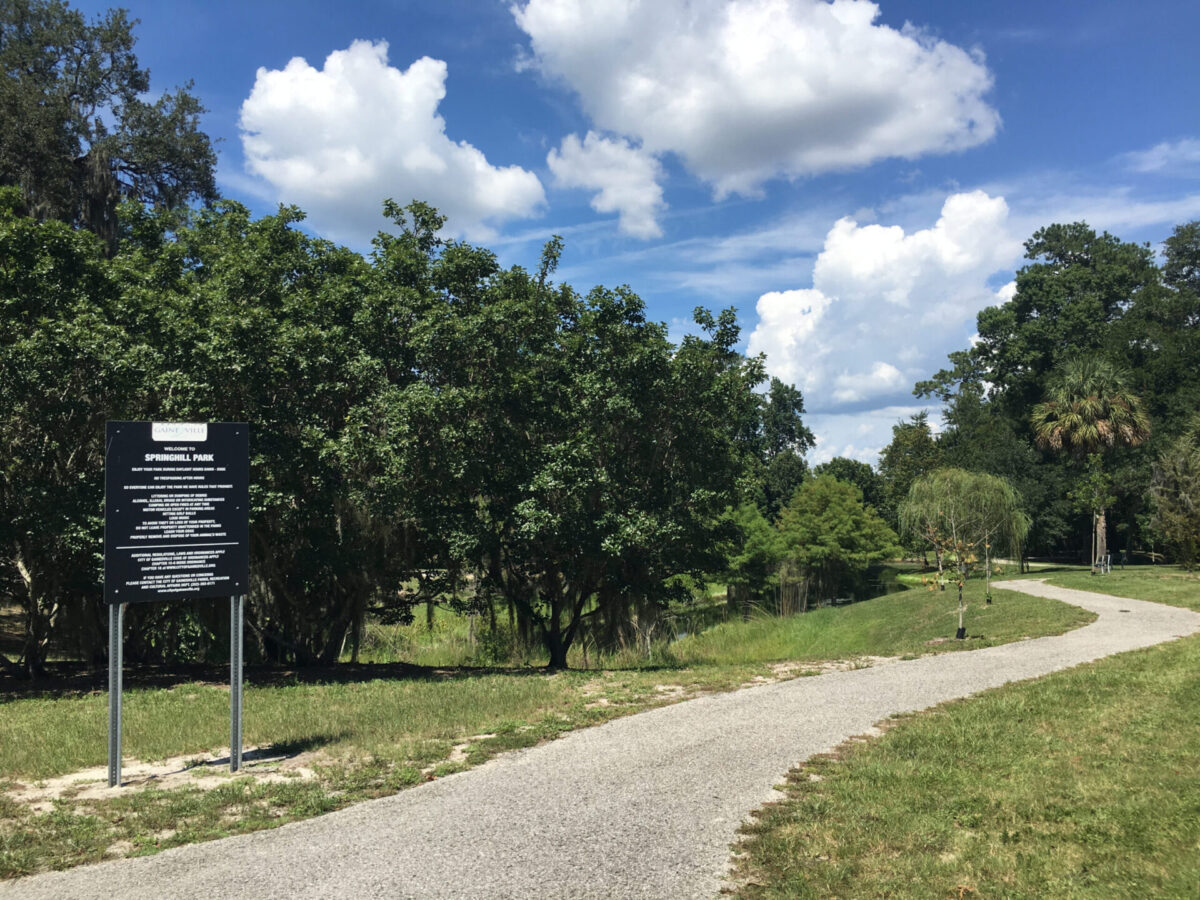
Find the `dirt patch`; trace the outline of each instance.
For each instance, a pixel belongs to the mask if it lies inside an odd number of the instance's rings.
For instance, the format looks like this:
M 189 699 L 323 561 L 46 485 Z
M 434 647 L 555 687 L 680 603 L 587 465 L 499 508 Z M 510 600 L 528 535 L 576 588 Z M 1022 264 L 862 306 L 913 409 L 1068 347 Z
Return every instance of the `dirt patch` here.
M 321 751 L 307 751 L 296 754 L 281 753 L 268 748 L 251 747 L 244 750 L 241 771 L 229 773 L 229 749 L 223 748 L 211 754 L 178 756 L 152 763 L 126 759 L 122 766 L 122 784 L 114 789 L 107 786 L 108 767 L 95 767 L 29 784 L 11 783 L 3 795 L 25 806 L 32 812 L 44 813 L 53 809 L 55 800 L 68 799 L 75 801 L 102 800 L 150 789 L 165 790 L 188 787 L 206 790 L 221 786 L 236 778 L 249 778 L 266 783 L 298 779 L 308 780 L 316 777 L 315 765 L 321 761 Z
M 781 662 L 770 665 L 770 675 L 759 675 L 742 686 L 753 686 L 759 684 L 775 683 L 800 677 L 806 677 L 841 671 L 850 671 L 898 661 L 901 657 L 891 657 L 866 655 L 847 659 L 818 662 Z
M 430 776 L 442 765 L 463 763 L 467 761 L 470 749 L 474 744 L 489 739 L 498 737 L 494 732 L 470 736 L 466 741 L 453 746 L 449 754 L 445 759 L 426 767 L 421 770 L 423 775 Z
M 592 696 L 606 692 L 610 686 L 609 682 L 603 679 L 598 678 L 589 680 L 580 687 L 580 692 L 583 697 Z
M 104 854 L 105 858 L 122 858 L 126 856 L 134 850 L 134 844 L 127 840 L 120 840 L 110 845 Z

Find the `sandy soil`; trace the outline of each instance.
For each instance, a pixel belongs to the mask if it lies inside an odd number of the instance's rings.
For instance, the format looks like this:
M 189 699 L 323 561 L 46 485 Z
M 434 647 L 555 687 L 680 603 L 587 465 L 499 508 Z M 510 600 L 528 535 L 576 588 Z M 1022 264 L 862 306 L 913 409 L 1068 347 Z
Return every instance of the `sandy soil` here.
M 31 811 L 41 813 L 51 810 L 55 799 L 104 800 L 133 791 L 152 789 L 166 790 L 185 787 L 207 790 L 226 784 L 232 779 L 250 777 L 261 782 L 316 778 L 313 766 L 320 761 L 319 750 L 290 755 L 272 752 L 271 748 L 250 747 L 243 750 L 243 766 L 237 774 L 229 771 L 229 748 L 222 748 L 211 754 L 191 754 L 149 763 L 125 757 L 122 766 L 122 785 L 111 789 L 107 784 L 107 766 L 90 768 L 65 775 L 29 783 L 13 783 L 5 793 L 8 798 L 28 806 Z

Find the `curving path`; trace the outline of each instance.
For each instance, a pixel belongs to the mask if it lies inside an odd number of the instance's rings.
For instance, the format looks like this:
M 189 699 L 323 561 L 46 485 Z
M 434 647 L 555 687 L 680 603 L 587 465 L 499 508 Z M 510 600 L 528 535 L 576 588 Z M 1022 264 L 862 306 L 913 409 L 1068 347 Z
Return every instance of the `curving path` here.
M 279 829 L 178 848 L 150 857 L 118 861 L 0 884 L 1 898 L 296 898 L 300 897 L 541 898 L 711 898 L 719 891 L 740 822 L 771 797 L 786 772 L 812 754 L 828 750 L 892 714 L 916 710 L 1009 682 L 1042 675 L 1119 652 L 1148 646 L 1200 631 L 1200 615 L 1184 609 L 1019 581 L 995 586 L 1066 601 L 1098 613 L 1097 622 L 1064 635 L 805 678 L 706 697 L 613 721 L 538 747 L 502 756 L 478 768 L 384 798 Z

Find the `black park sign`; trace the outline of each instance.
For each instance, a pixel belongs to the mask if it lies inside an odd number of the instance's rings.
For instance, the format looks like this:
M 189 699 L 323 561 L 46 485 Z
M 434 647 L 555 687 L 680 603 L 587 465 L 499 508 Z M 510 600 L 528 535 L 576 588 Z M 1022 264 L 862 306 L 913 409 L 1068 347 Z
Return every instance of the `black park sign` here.
M 124 610 L 129 602 L 230 597 L 231 612 L 230 770 L 236 772 L 241 767 L 244 601 L 249 585 L 248 523 L 249 425 L 241 423 L 116 422 L 105 423 L 105 479 L 104 596 L 109 605 L 109 680 L 108 783 L 111 788 L 121 784 L 122 656 Z
M 186 423 L 108 422 L 106 426 L 105 475 L 105 600 L 109 603 L 182 600 L 243 595 L 249 588 L 248 522 L 249 426 L 243 423 Z

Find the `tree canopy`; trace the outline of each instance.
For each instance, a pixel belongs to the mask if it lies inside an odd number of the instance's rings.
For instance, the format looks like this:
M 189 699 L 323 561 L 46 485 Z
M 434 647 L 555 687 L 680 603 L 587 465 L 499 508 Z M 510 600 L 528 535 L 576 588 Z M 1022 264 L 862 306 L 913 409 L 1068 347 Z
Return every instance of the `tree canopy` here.
M 1093 356 L 1070 359 L 1048 381 L 1046 400 L 1033 408 L 1031 421 L 1037 445 L 1058 452 L 1070 453 L 1077 461 L 1088 457 L 1088 470 L 1077 489 L 1076 497 L 1083 500 L 1081 505 L 1096 513 L 1092 560 L 1093 565 L 1107 558 L 1106 508 L 1116 499 L 1108 494 L 1110 482 L 1102 467 L 1102 455 L 1117 448 L 1140 446 L 1150 437 L 1150 422 L 1139 397 L 1126 388 L 1126 375 L 1102 358 Z
M 489 250 L 439 238 L 441 217 L 425 204 L 387 205 L 400 232 L 380 235 L 371 260 L 296 229 L 301 214 L 293 208 L 256 220 L 239 204 L 225 203 L 184 216 L 131 203 L 121 210 L 130 235 L 110 261 L 96 237 L 60 222 L 18 216 L 19 196 L 8 188 L 0 218 L 0 294 L 6 326 L 0 338 L 1 537 L 28 632 L 22 665 L 37 672 L 50 637 L 81 628 L 96 636 L 103 456 L 100 438 L 106 418 L 251 422 L 251 594 L 247 620 L 263 658 L 302 663 L 333 663 L 369 613 L 404 620 L 422 599 L 462 595 L 464 604 L 506 603 L 559 667 L 587 618 L 664 605 L 681 592 L 677 576 L 717 571 L 734 526 L 722 513 L 743 501 L 747 474 L 762 462 L 763 435 L 762 363 L 737 353 L 738 331 L 732 311 L 697 314 L 703 332 L 674 347 L 629 288 L 596 288 L 585 295 L 552 280 L 562 243 L 550 241 L 538 272 L 501 267 Z M 133 615 L 179 617 L 187 611 L 138 611 Z
M 1150 422 L 1139 398 L 1126 388 L 1126 376 L 1101 357 L 1090 356 L 1071 359 L 1048 381 L 1046 399 L 1034 406 L 1031 420 L 1035 438 L 1040 446 L 1059 452 L 1067 452 L 1078 458 L 1122 446 L 1138 446 L 1150 436 Z
M 805 482 L 783 510 L 779 523 L 784 556 L 812 583 L 812 594 L 817 597 L 831 597 L 847 586 L 847 579 L 864 572 L 869 565 L 892 555 L 898 550 L 896 535 L 874 511 L 863 504 L 861 491 L 854 485 L 824 474 Z
M 0 140 L 0 184 L 20 187 L 24 211 L 36 219 L 55 218 L 94 231 L 115 251 L 118 204 L 127 197 L 152 205 L 176 209 L 193 200 L 216 200 L 214 173 L 216 157 L 209 138 L 200 130 L 199 120 L 204 110 L 187 84 L 152 100 L 142 99 L 150 89 L 149 73 L 139 66 L 134 50 L 133 25 L 123 10 L 111 10 L 91 23 L 61 0 L 0 0 Z

